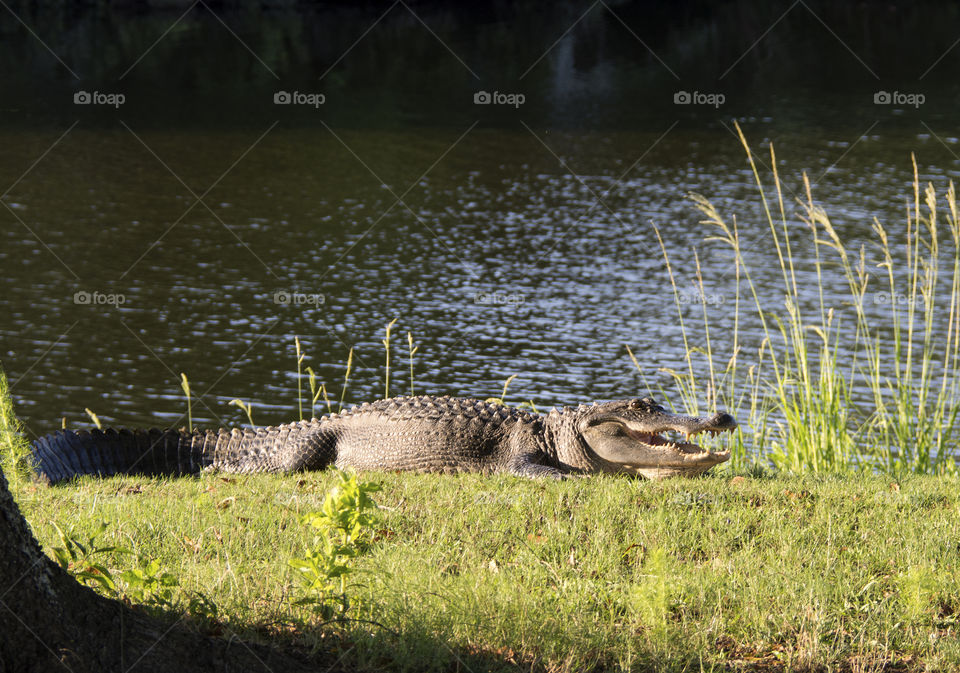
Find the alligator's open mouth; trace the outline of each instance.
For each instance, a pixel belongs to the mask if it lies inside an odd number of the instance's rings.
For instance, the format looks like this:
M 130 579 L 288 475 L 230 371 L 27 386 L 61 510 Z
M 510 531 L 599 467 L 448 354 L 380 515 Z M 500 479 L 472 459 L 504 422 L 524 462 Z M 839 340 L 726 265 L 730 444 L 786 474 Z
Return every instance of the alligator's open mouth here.
M 737 425 L 731 420 L 731 425 L 720 425 L 687 431 L 670 428 L 654 431 L 639 431 L 625 428 L 624 439 L 633 444 L 633 448 L 625 451 L 615 461 L 618 465 L 618 470 L 640 475 L 649 479 L 660 479 L 676 475 L 693 476 L 703 473 L 718 464 L 728 461 L 731 455 L 730 450 L 712 451 L 689 440 L 695 435 L 705 432 L 715 435 L 733 430 Z
M 627 435 L 637 441 L 658 449 L 665 449 L 688 454 L 711 453 L 717 455 L 723 455 L 729 453 L 728 451 L 712 452 L 688 440 L 693 436 L 702 432 L 708 432 L 713 435 L 732 431 L 734 427 L 722 429 L 709 429 L 690 432 L 680 432 L 670 429 L 666 429 L 654 432 L 634 431 L 625 427 Z M 662 433 L 669 433 L 669 437 L 664 437 Z M 682 434 L 683 439 L 679 439 Z
M 709 417 L 696 417 L 670 413 L 649 400 L 630 401 L 627 412 L 599 415 L 589 420 L 582 429 L 583 436 L 593 453 L 603 461 L 602 469 L 612 472 L 627 472 L 655 479 L 676 475 L 691 475 L 699 474 L 730 459 L 730 450 L 712 451 L 691 441 L 694 436 L 707 432 L 715 435 L 733 430 L 737 427 L 736 418 L 722 411 Z

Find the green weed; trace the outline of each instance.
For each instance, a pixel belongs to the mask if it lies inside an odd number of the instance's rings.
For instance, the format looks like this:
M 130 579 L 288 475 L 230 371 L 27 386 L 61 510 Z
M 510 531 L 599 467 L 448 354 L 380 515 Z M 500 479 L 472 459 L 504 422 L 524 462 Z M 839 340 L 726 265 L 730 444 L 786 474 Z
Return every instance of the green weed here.
M 101 559 L 105 554 L 131 554 L 129 550 L 110 545 L 98 547 L 97 540 L 108 528 L 107 522 L 102 522 L 82 541 L 72 530 L 66 534 L 56 523 L 51 522 L 59 536 L 60 546 L 51 547 L 52 555 L 60 567 L 69 572 L 80 582 L 89 586 L 97 586 L 108 595 L 116 595 L 118 591 L 113 573 Z
M 303 557 L 290 559 L 287 564 L 297 573 L 304 595 L 294 602 L 298 605 L 306 605 L 325 620 L 343 617 L 351 607 L 347 589 L 347 578 L 353 572 L 352 561 L 368 549 L 372 539 L 372 526 L 377 522 L 376 505 L 369 495 L 381 489 L 375 482 L 358 482 L 356 475 L 338 472 L 340 484 L 329 492 L 320 511 L 312 511 L 302 515 L 301 522 L 312 527 L 315 534 Z

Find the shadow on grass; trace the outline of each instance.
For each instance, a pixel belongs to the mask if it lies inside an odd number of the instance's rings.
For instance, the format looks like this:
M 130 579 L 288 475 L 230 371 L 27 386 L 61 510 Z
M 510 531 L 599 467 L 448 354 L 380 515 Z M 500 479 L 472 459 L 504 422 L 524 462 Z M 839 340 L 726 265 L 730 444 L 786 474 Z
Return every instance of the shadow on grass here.
M 354 629 L 352 633 L 340 628 L 336 621 L 316 624 L 301 621 L 270 624 L 232 625 L 223 620 L 198 619 L 182 610 L 131 606 L 174 628 L 184 628 L 216 641 L 229 642 L 232 647 L 244 648 L 263 661 L 265 671 L 281 672 L 270 662 L 294 661 L 318 672 L 363 671 L 463 671 L 467 673 L 485 671 L 543 671 L 554 668 L 547 663 L 508 648 L 494 650 L 455 643 L 412 624 L 400 632 L 370 621 L 346 619 L 342 621 Z M 614 662 L 597 661 L 595 665 L 582 670 L 612 670 L 618 667 Z M 659 666 L 656 670 L 672 670 Z

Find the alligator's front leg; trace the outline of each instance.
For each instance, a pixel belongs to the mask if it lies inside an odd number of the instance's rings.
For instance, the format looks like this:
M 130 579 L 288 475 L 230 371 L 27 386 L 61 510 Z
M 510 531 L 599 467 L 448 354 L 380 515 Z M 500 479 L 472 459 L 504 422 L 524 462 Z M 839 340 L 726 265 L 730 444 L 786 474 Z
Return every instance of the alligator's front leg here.
M 560 480 L 570 476 L 551 462 L 549 455 L 543 450 L 543 428 L 540 423 L 534 424 L 517 424 L 507 439 L 509 450 L 509 456 L 501 470 L 514 475 L 529 478 L 551 478 Z
M 558 469 L 538 462 L 545 457 L 543 453 L 539 452 L 521 454 L 512 458 L 504 471 L 514 475 L 529 478 L 552 478 L 557 480 L 561 480 L 571 476 Z

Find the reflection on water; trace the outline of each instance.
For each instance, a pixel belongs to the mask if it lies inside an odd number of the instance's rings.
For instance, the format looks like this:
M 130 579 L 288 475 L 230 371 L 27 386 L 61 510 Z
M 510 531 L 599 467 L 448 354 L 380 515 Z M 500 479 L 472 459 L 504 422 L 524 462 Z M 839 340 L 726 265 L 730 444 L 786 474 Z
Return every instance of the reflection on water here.
M 37 14 L 30 22 L 82 79 L 75 80 L 22 28 L 5 19 L 4 55 L 25 65 L 5 77 L 2 127 L 0 261 L 7 282 L 0 303 L 0 358 L 14 385 L 17 408 L 33 433 L 85 421 L 84 406 L 94 409 L 105 422 L 142 425 L 181 422 L 180 371 L 202 397 L 193 410 L 199 423 L 242 423 L 244 414 L 227 403 L 237 397 L 252 402 L 258 424 L 288 420 L 296 413 L 294 334 L 302 339 L 310 365 L 338 399 L 348 351 L 356 347 L 348 401 L 383 395 L 383 326 L 396 316 L 391 392 L 409 391 L 406 331 L 414 333 L 416 391 L 495 396 L 508 376 L 517 374 L 508 399 L 532 399 L 540 406 L 631 395 L 651 384 L 673 385 L 659 367 L 683 367 L 683 338 L 654 226 L 660 229 L 678 280 L 684 319 L 696 329 L 704 303 L 713 321 L 712 346 L 720 359 L 729 357 L 734 277 L 730 252 L 712 241 L 686 194 L 703 193 L 738 225 L 766 307 L 782 307 L 779 270 L 752 176 L 732 126 L 735 117 L 766 163 L 765 142 L 775 142 L 792 228 L 805 241 L 805 226 L 796 215 L 804 170 L 850 248 L 873 244 L 869 222 L 876 216 L 901 240 L 914 151 L 922 178 L 944 187 L 957 173 L 960 134 L 944 113 L 949 87 L 930 83 L 925 110 L 874 106 L 877 80 L 827 31 L 810 36 L 822 50 L 798 52 L 808 71 L 789 60 L 767 94 L 753 77 L 777 72 L 777 55 L 800 47 L 809 14 L 787 17 L 787 30 L 720 77 L 764 28 L 727 13 L 658 16 L 666 31 L 652 31 L 637 6 L 626 4 L 592 13 L 548 50 L 585 9 L 570 5 L 545 22 L 532 10 L 491 5 L 486 16 L 414 7 L 431 29 L 399 8 L 347 52 L 384 8 L 334 9 L 317 14 L 225 12 L 224 18 L 253 54 L 211 16 L 194 13 L 123 77 L 130 65 L 178 17 L 161 12 L 61 24 Z M 910 69 L 878 47 L 888 36 L 870 22 L 871 48 L 857 53 L 875 69 Z M 672 104 L 676 90 L 711 92 L 723 88 L 728 101 L 722 109 Z M 72 95 L 78 89 L 126 93 L 120 109 L 72 105 Z M 325 92 L 320 109 L 273 105 L 277 90 Z M 480 89 L 525 93 L 522 107 L 472 104 Z M 817 297 L 810 245 L 794 251 L 812 308 Z M 932 36 L 911 64 L 928 67 L 950 11 L 945 8 Z M 823 289 L 842 312 L 846 286 L 838 270 Z M 740 325 L 747 354 L 759 344 L 759 324 L 744 316 Z M 693 65 L 707 57 L 717 72 L 700 81 Z M 636 373 L 622 344 L 630 344 L 646 371 Z M 814 80 L 832 66 L 843 87 Z M 123 39 L 89 41 L 95 29 Z M 852 17 L 837 16 L 835 26 L 850 28 Z M 694 285 L 699 262 L 704 294 Z

